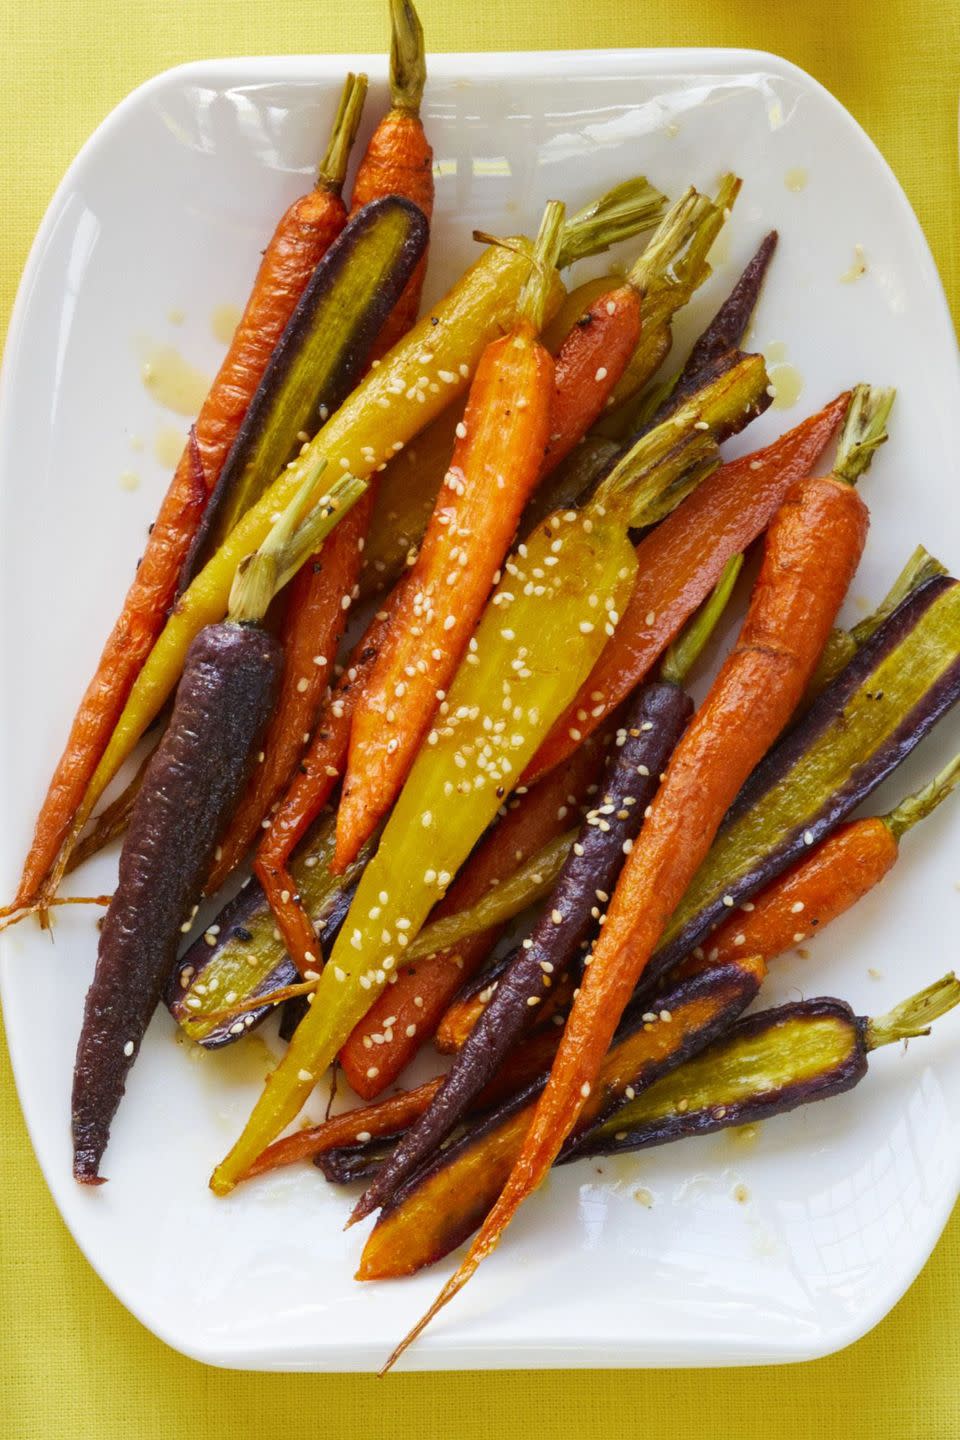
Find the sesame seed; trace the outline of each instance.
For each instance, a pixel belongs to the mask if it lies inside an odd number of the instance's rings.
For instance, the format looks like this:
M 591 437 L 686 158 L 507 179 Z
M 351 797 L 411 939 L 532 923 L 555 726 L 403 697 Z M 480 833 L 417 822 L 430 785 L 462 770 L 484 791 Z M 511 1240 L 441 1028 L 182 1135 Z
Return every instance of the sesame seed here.
M 590 1082 L 584 1081 L 581 1087 L 580 1093 L 583 1098 L 588 1098 L 591 1092 Z
M 298 1079 L 304 1083 L 312 1083 L 315 1077 L 311 1071 L 301 1068 L 298 1072 Z
M 128 1040 L 123 1047 L 123 1052 L 126 1057 L 132 1057 L 135 1047 L 133 1040 Z
M 533 1007 L 540 1003 L 540 997 L 535 995 L 528 996 L 526 1003 L 527 1003 L 528 1007 Z
M 733 897 L 727 894 L 722 897 L 722 902 L 725 907 L 732 908 L 735 904 Z
M 734 937 L 733 944 L 736 946 L 740 946 L 744 944 L 746 938 L 743 933 L 739 933 Z
M 805 937 L 804 932 L 800 931 L 794 933 L 793 938 L 793 943 L 798 943 L 802 941 Z
M 804 902 L 798 901 L 791 906 L 791 913 L 797 914 L 802 912 L 805 907 Z
M 813 845 L 815 837 L 812 831 L 808 829 L 803 834 L 803 843 L 808 846 Z
M 632 851 L 634 844 L 633 839 L 627 838 L 622 845 L 622 851 L 625 855 L 629 855 Z
M 460 439 L 466 438 L 467 432 L 467 428 L 464 422 L 462 420 L 456 424 L 455 430 L 456 436 Z
M 367 1068 L 366 1074 L 366 1078 L 371 1079 L 375 1078 L 379 1073 L 379 1068 L 375 1066 L 371 1066 Z

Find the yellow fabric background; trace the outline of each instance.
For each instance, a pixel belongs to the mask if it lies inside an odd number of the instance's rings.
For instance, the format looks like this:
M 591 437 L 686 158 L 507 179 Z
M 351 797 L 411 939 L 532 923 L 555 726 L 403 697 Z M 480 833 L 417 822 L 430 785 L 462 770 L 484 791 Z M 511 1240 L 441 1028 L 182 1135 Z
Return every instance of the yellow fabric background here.
M 960 1211 L 917 1284 L 876 1332 L 839 1356 L 800 1367 L 716 1372 L 565 1372 L 398 1376 L 382 1383 L 368 1377 L 247 1375 L 212 1371 L 177 1356 L 141 1328 L 105 1290 L 72 1244 L 45 1190 L 22 1125 L 4 1049 L 0 1058 L 0 1145 L 3 1209 L 0 1225 L 0 1434 L 6 1440 L 170 1440 L 330 1434 L 348 1440 L 501 1437 L 648 1435 L 690 1440 L 810 1440 L 953 1440 L 960 1432 Z M 960 320 L 960 184 L 956 149 L 960 43 L 960 0 L 647 0 L 419 0 L 430 44 L 436 50 L 643 45 L 741 45 L 775 50 L 809 70 L 838 96 L 879 143 L 918 211 L 944 278 L 955 319 Z M 81 142 L 131 88 L 157 71 L 188 59 L 226 55 L 382 48 L 385 26 L 384 0 L 293 0 L 269 5 L 243 0 L 5 0 L 0 9 L 0 326 L 4 325 L 31 239 L 54 186 Z

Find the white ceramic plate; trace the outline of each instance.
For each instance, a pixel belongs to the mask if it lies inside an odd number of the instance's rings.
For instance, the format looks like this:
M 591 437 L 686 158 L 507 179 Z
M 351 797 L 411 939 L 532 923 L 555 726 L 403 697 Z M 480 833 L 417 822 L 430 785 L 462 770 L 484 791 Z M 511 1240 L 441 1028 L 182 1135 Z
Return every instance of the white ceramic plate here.
M 175 344 L 199 369 L 212 373 L 221 351 L 208 326 L 215 305 L 241 303 L 275 216 L 308 183 L 347 64 L 371 72 L 370 116 L 384 101 L 383 61 L 334 57 L 206 62 L 166 73 L 134 93 L 100 128 L 65 177 L 39 233 L 17 301 L 5 361 L 0 449 L 2 469 L 3 814 L 0 893 L 9 895 L 55 755 L 126 585 L 168 473 L 150 454 L 158 427 L 187 423 L 162 411 L 141 386 L 137 345 L 145 338 Z M 472 253 L 471 228 L 530 230 L 548 196 L 578 204 L 638 170 L 672 193 L 735 166 L 746 182 L 711 281 L 682 325 L 686 335 L 707 315 L 768 226 L 781 228 L 781 248 L 756 320 L 753 344 L 782 346 L 806 385 L 792 412 L 772 411 L 748 433 L 751 448 L 861 377 L 901 387 L 891 442 L 866 483 L 875 523 L 850 610 L 878 598 L 917 540 L 960 564 L 960 519 L 953 493 L 960 466 L 960 393 L 955 345 L 939 281 L 918 225 L 886 164 L 849 116 L 807 76 L 770 55 L 727 50 L 434 57 L 424 117 L 440 164 L 431 290 L 442 291 Z M 948 1018 L 906 1054 L 884 1051 L 856 1093 L 766 1125 L 751 1149 L 719 1136 L 557 1175 L 523 1213 L 500 1252 L 408 1357 L 411 1367 L 698 1365 L 794 1360 L 826 1353 L 861 1335 L 889 1309 L 927 1258 L 958 1192 L 959 1019 Z M 205 1180 L 244 1120 L 268 1062 L 260 1040 L 191 1064 L 165 1014 L 154 1021 L 115 1126 L 102 1190 L 80 1191 L 70 1177 L 68 1111 L 72 1055 L 96 947 L 93 915 L 75 910 L 58 920 L 54 945 L 27 924 L 3 939 L 3 1007 L 20 1095 L 39 1160 L 66 1222 L 104 1281 L 147 1326 L 176 1348 L 217 1365 L 287 1369 L 375 1368 L 432 1297 L 447 1267 L 409 1282 L 361 1287 L 351 1279 L 364 1235 L 340 1233 L 349 1203 L 307 1168 L 279 1174 L 216 1202 Z M 897 874 L 819 942 L 810 958 L 778 961 L 769 997 L 833 991 L 874 1014 L 954 963 L 960 875 L 956 813 L 946 808 L 908 840 Z M 932 773 L 958 741 L 949 719 L 879 800 Z M 104 857 L 75 882 L 81 892 L 111 888 L 116 857 Z M 842 284 L 862 244 L 867 274 Z M 633 1197 L 641 1183 L 654 1197 L 649 1211 Z M 120 481 L 132 470 L 143 482 L 131 492 Z

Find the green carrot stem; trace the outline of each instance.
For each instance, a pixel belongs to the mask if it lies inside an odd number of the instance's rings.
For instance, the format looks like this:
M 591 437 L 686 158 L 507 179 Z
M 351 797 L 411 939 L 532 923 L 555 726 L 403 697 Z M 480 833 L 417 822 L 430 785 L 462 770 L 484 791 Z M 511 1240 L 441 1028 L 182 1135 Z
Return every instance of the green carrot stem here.
M 888 438 L 886 424 L 896 393 L 893 388 L 881 388 L 860 384 L 854 390 L 838 443 L 837 455 L 832 471 L 834 478 L 853 486 L 870 466 L 875 452 Z
M 638 440 L 599 485 L 588 505 L 602 515 L 609 512 L 617 513 L 625 527 L 640 528 L 655 523 L 678 504 L 693 486 L 719 466 L 719 450 L 713 438 L 708 432 L 682 430 L 667 423 Z M 671 497 L 665 510 L 664 501 L 667 496 Z
M 391 102 L 394 109 L 415 115 L 419 113 L 426 80 L 426 66 L 424 37 L 421 23 L 411 0 L 390 0 L 391 22 L 390 79 Z
M 346 76 L 327 149 L 320 163 L 316 185 L 339 194 L 343 186 L 350 154 L 361 118 L 368 85 L 367 76 L 363 74 L 356 75 L 351 72 Z
M 621 183 L 568 219 L 564 225 L 557 265 L 561 270 L 582 258 L 603 252 L 611 246 L 655 225 L 660 218 L 666 203 L 665 198 L 643 175 Z
M 663 290 L 680 290 L 692 293 L 706 276 L 708 253 L 728 216 L 742 183 L 738 177 L 728 174 L 722 178 L 716 199 L 712 201 L 692 188 L 671 208 L 644 252 L 629 273 L 628 280 L 646 295 Z
M 565 211 L 564 203 L 557 201 L 548 201 L 533 249 L 531 271 L 521 290 L 518 302 L 518 315 L 521 320 L 529 322 L 537 333 L 542 329 L 546 305 L 559 254 Z
M 689 674 L 715 629 L 726 608 L 743 564 L 744 556 L 738 553 L 727 561 L 712 593 L 688 622 L 666 652 L 661 668 L 662 679 L 679 687 L 684 685 Z
M 240 563 L 235 574 L 228 605 L 228 619 L 236 623 L 259 623 L 263 618 L 275 594 L 289 582 L 309 556 L 316 551 L 344 514 L 367 490 L 367 482 L 350 475 L 342 475 L 320 499 L 315 500 L 303 519 L 301 514 L 311 501 L 319 479 L 326 467 L 326 459 L 321 456 L 308 466 L 303 481 L 259 548 Z
M 960 755 L 957 755 L 924 787 L 903 799 L 895 808 L 882 818 L 896 840 L 917 823 L 931 814 L 951 793 L 960 779 Z
M 914 551 L 888 593 L 875 611 L 848 632 L 858 647 L 866 642 L 897 607 L 917 588 L 931 578 L 947 574 L 945 567 L 920 544 Z
M 960 1003 L 960 984 L 953 971 L 896 1006 L 884 1016 L 868 1019 L 866 1023 L 865 1042 L 868 1051 L 898 1041 L 928 1034 L 932 1022 Z

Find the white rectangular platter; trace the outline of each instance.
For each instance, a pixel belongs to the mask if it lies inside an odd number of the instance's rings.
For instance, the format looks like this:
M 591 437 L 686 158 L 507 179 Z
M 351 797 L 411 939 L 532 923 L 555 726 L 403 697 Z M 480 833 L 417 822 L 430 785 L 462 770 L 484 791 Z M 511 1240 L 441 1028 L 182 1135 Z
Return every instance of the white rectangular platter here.
M 163 410 L 140 383 L 143 344 L 171 344 L 198 370 L 211 375 L 223 350 L 209 323 L 216 307 L 243 304 L 262 247 L 283 207 L 309 184 L 347 65 L 371 74 L 370 118 L 386 97 L 383 59 L 339 56 L 202 62 L 163 74 L 130 96 L 86 145 L 54 198 L 29 261 L 8 337 L 0 417 L 0 637 L 2 652 L 0 895 L 10 895 L 44 787 L 167 480 L 164 432 L 188 421 Z M 752 52 L 695 50 L 433 56 L 424 117 L 437 157 L 437 205 L 429 290 L 440 294 L 475 252 L 470 230 L 531 231 L 550 196 L 576 206 L 638 171 L 672 195 L 735 168 L 746 182 L 708 283 L 679 327 L 681 340 L 703 324 L 766 229 L 778 226 L 782 240 L 750 340 L 799 372 L 804 387 L 793 409 L 772 409 L 736 445 L 753 448 L 858 379 L 899 386 L 892 438 L 865 485 L 875 519 L 848 609 L 854 617 L 881 595 L 917 541 L 960 565 L 960 395 L 956 348 L 941 288 L 917 221 L 882 158 L 845 111 L 811 79 L 778 58 Z M 411 1368 L 748 1364 L 815 1357 L 857 1338 L 887 1312 L 926 1259 L 956 1198 L 960 1168 L 960 1021 L 951 1017 L 906 1053 L 884 1051 L 857 1092 L 766 1125 L 749 1149 L 722 1135 L 559 1173 L 526 1209 L 497 1255 L 403 1362 Z M 306 1167 L 266 1178 L 219 1202 L 206 1188 L 208 1172 L 242 1125 L 269 1061 L 261 1040 L 191 1063 L 165 1013 L 155 1018 L 113 1132 L 104 1188 L 81 1192 L 70 1177 L 68 1092 L 81 1007 L 96 955 L 94 912 L 64 913 L 53 944 L 29 923 L 2 937 L 3 1011 L 20 1094 L 38 1159 L 68 1226 L 107 1285 L 162 1340 L 211 1364 L 249 1368 L 355 1371 L 377 1367 L 437 1290 L 442 1274 L 368 1287 L 351 1279 L 364 1234 L 341 1232 L 350 1202 Z M 897 873 L 802 957 L 779 961 L 769 983 L 769 999 L 832 992 L 875 1014 L 953 964 L 960 905 L 960 817 L 947 806 L 907 840 Z M 933 772 L 957 743 L 958 725 L 948 719 L 877 799 L 878 806 Z M 111 889 L 115 852 L 74 877 L 78 894 Z M 866 273 L 849 280 L 858 245 Z

